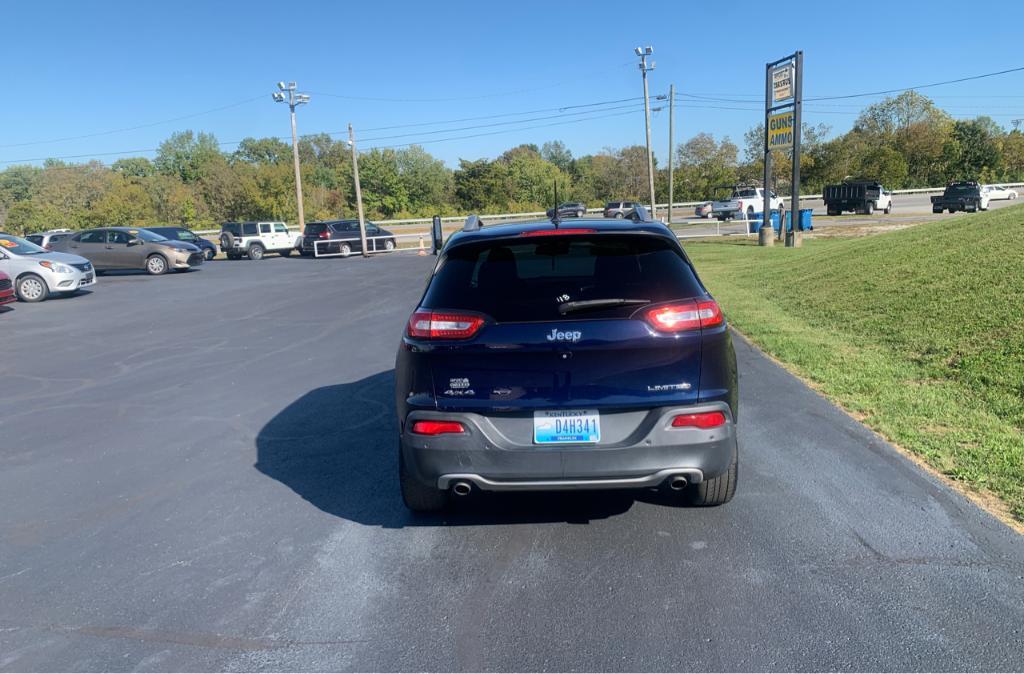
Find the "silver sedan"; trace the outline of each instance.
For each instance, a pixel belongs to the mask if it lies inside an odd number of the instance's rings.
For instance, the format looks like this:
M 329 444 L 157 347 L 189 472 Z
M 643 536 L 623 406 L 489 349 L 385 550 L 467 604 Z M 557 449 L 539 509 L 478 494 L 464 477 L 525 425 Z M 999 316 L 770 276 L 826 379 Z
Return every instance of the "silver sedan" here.
M 0 233 L 0 270 L 12 278 L 18 299 L 24 302 L 40 302 L 55 293 L 72 293 L 96 283 L 95 272 L 90 261 L 77 255 L 48 251 L 22 238 Z

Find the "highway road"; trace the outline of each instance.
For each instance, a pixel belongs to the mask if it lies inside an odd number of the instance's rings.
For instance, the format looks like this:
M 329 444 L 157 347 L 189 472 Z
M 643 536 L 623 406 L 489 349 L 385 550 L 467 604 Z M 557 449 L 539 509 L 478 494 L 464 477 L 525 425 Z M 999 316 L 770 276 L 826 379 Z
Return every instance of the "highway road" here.
M 0 368 L 0 670 L 557 670 L 1023 670 L 1024 666 L 1024 539 L 936 480 L 744 342 L 737 340 L 741 388 L 739 492 L 734 502 L 716 509 L 679 508 L 655 492 L 469 498 L 444 517 L 413 517 L 403 509 L 398 495 L 392 373 L 395 347 L 433 258 L 271 259 L 260 262 L 214 262 L 193 273 L 156 278 L 132 274 L 106 276 L 92 293 L 3 312 L 4 356 Z
M 815 231 L 836 227 L 858 227 L 878 225 L 893 225 L 903 223 L 916 223 L 953 217 L 963 217 L 964 213 L 948 214 L 934 214 L 931 210 L 930 194 L 894 195 L 893 213 L 887 215 L 879 212 L 869 216 L 847 213 L 840 216 L 828 216 L 821 198 L 802 200 L 800 205 L 801 209 L 812 208 L 812 218 Z M 676 229 L 686 236 L 708 236 L 720 233 L 739 234 L 745 233 L 746 225 L 741 221 L 732 221 L 720 224 L 714 219 L 693 218 L 693 207 L 675 210 L 673 220 Z M 1023 203 L 1019 200 L 990 201 L 990 211 Z M 659 209 L 659 217 L 667 218 L 667 214 Z M 785 203 L 789 208 L 789 199 Z

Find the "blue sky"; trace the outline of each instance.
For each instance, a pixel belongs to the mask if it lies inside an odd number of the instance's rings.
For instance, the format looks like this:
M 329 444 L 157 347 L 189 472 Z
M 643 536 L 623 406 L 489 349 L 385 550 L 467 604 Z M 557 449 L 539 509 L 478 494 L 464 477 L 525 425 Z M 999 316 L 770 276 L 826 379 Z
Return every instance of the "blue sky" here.
M 328 2 L 248 0 L 244 2 L 38 2 L 5 3 L 3 52 L 8 82 L 6 104 L 0 107 L 0 167 L 14 160 L 80 155 L 110 163 L 119 156 L 146 155 L 174 130 L 191 129 L 213 132 L 220 141 L 289 133 L 287 109 L 269 98 L 278 79 L 295 80 L 313 101 L 299 111 L 299 133 L 340 132 L 352 121 L 365 147 L 420 141 L 427 150 L 454 166 L 460 158 L 493 157 L 514 144 L 562 139 L 576 156 L 644 141 L 640 78 L 632 48 L 652 44 L 656 69 L 649 75 L 652 94 L 666 93 L 671 82 L 680 94 L 754 102 L 688 100 L 677 106 L 676 142 L 703 131 L 741 141 L 744 130 L 759 122 L 764 64 L 800 48 L 806 53 L 805 97 L 828 96 L 904 87 L 1024 66 L 1020 35 L 1021 15 L 1009 2 L 966 11 L 962 2 L 646 2 Z M 1024 118 L 1024 71 L 998 77 L 923 90 L 957 117 L 989 114 L 1008 128 L 1013 118 Z M 872 97 L 806 104 L 805 120 L 845 131 Z M 668 108 L 654 115 L 653 140 L 660 163 L 665 160 Z M 380 127 L 500 115 L 487 119 L 384 130 Z M 632 101 L 567 110 L 563 107 L 636 98 Z M 771 25 L 771 39 L 759 37 L 766 20 Z M 426 141 L 486 133 L 490 135 L 437 142 Z M 446 131 L 517 120 L 516 124 Z M 165 120 L 226 108 L 169 123 Z M 967 13 L 971 25 L 958 25 Z

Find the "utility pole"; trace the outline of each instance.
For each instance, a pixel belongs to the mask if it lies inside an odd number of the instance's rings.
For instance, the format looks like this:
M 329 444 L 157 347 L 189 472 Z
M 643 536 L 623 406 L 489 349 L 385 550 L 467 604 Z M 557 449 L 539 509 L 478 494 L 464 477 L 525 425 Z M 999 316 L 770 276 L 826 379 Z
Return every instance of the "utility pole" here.
M 669 106 L 670 110 L 669 119 L 669 148 L 668 157 L 669 191 L 667 224 L 671 225 L 673 216 L 674 180 L 673 150 L 674 152 L 673 139 L 674 115 L 674 84 L 670 84 L 669 99 Z
M 299 226 L 300 232 L 304 227 L 304 210 L 298 147 L 297 127 L 295 110 L 297 106 L 308 103 L 310 99 L 309 95 L 297 92 L 297 86 L 295 82 L 286 83 L 282 81 L 277 84 L 279 91 L 272 94 L 273 100 L 280 103 L 285 102 L 289 104 L 292 138 L 292 144 Z
M 360 234 L 361 247 L 363 257 L 369 257 L 369 253 L 367 245 L 365 222 L 358 166 L 358 154 L 355 141 L 354 129 L 351 122 L 348 127 L 349 133 L 349 145 L 351 146 L 354 178 Z
M 650 105 L 648 89 L 647 73 L 655 68 L 655 63 L 647 64 L 647 57 L 653 53 L 653 48 L 649 46 L 635 48 L 635 53 L 641 60 L 639 67 L 642 74 L 643 84 L 645 115 L 646 144 L 648 160 L 648 169 L 650 200 L 653 217 L 656 213 L 656 206 L 653 167 L 653 157 L 651 144 L 650 119 Z

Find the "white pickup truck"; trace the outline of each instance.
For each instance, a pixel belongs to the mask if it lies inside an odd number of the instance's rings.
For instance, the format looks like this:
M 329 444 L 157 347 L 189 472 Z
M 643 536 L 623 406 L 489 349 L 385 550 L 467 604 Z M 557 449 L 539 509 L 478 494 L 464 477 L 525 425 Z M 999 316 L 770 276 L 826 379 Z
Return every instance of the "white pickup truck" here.
M 763 212 L 764 206 L 764 189 L 755 187 L 737 186 L 732 188 L 732 193 L 729 199 L 720 201 L 716 200 L 712 204 L 712 216 L 722 221 L 736 218 L 745 219 L 753 219 L 755 213 Z M 773 192 L 770 192 L 770 206 L 772 210 L 783 210 L 783 200 Z

